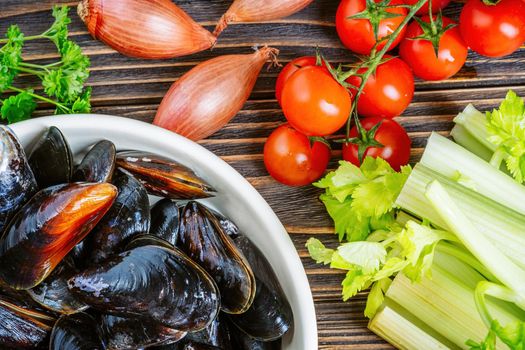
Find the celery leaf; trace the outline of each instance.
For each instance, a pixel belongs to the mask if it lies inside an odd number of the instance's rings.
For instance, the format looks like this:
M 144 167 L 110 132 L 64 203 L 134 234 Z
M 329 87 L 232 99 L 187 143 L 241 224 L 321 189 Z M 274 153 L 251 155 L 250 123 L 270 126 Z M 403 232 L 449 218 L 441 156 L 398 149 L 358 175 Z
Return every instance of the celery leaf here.
M 352 264 L 360 267 L 364 274 L 370 274 L 376 272 L 385 261 L 387 251 L 381 243 L 363 241 L 361 242 L 354 242 L 346 243 L 338 247 L 337 251 L 343 259 Z
M 388 289 L 392 281 L 388 278 L 383 278 L 372 285 L 369 295 L 367 299 L 366 306 L 364 313 L 366 317 L 370 319 L 374 317 L 377 311 L 382 304 L 384 300 L 384 294 Z
M 319 240 L 314 238 L 311 238 L 307 241 L 306 246 L 311 257 L 314 260 L 318 263 L 326 264 L 330 264 L 332 260 L 332 257 L 335 251 L 334 249 L 329 249 L 324 246 Z

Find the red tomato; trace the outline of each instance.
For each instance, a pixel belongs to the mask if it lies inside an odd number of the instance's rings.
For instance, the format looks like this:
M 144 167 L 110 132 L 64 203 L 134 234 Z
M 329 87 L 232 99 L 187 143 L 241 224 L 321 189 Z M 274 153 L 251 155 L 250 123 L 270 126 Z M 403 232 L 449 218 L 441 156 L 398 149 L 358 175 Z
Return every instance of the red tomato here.
M 376 42 L 373 31 L 372 25 L 368 19 L 349 19 L 348 17 L 358 14 L 366 9 L 366 0 L 342 0 L 338 8 L 336 16 L 336 27 L 339 37 L 345 46 L 356 53 L 363 54 L 369 54 Z M 398 28 L 408 13 L 407 8 L 391 8 L 386 11 L 389 13 L 398 14 L 399 16 L 381 20 L 379 24 L 378 37 L 380 39 L 390 34 Z M 392 44 L 389 49 L 393 49 L 403 37 L 405 29 L 404 29 Z M 403 4 L 403 0 L 391 0 L 389 5 L 398 5 Z M 379 44 L 377 49 L 380 50 L 386 43 Z M 373 0 L 377 3 L 381 0 Z
M 410 103 L 414 94 L 414 78 L 409 66 L 405 62 L 398 58 L 390 58 L 389 60 L 381 64 L 377 67 L 376 72 L 369 77 L 357 105 L 358 114 L 365 117 L 376 117 L 391 118 L 400 115 L 407 107 Z M 352 76 L 346 81 L 355 86 L 359 86 L 361 82 L 361 77 Z M 361 74 L 368 69 L 364 68 L 357 71 Z M 389 56 L 384 57 L 389 59 Z
M 312 146 L 308 137 L 285 124 L 272 132 L 267 141 L 264 148 L 264 162 L 268 171 L 273 178 L 282 183 L 291 186 L 301 186 L 309 184 L 318 179 L 323 175 L 329 162 L 331 153 L 329 147 L 322 142 L 314 142 Z
M 281 105 L 282 91 L 284 87 L 286 81 L 298 70 L 303 67 L 310 66 L 316 66 L 316 57 L 312 56 L 303 56 L 305 57 L 300 57 L 293 60 L 283 67 L 277 79 L 276 86 L 276 97 L 279 104 Z
M 399 171 L 401 166 L 408 164 L 410 157 L 411 141 L 405 129 L 396 122 L 390 119 L 383 119 L 379 117 L 366 118 L 361 120 L 361 124 L 365 130 L 369 130 L 380 122 L 382 122 L 375 134 L 374 139 L 385 147 L 368 147 L 363 156 L 379 157 L 384 159 L 391 165 L 394 170 Z M 348 143 L 343 145 L 343 159 L 352 163 L 358 166 L 360 165 L 358 157 L 358 145 Z M 350 132 L 350 137 L 358 137 L 357 129 L 354 125 Z
M 446 31 L 441 37 L 439 44 L 439 49 L 438 58 L 436 58 L 435 51 L 431 42 L 423 39 L 412 39 L 424 33 L 418 22 L 412 22 L 407 29 L 406 35 L 400 44 L 399 51 L 401 58 L 411 67 L 414 74 L 419 77 L 426 80 L 441 80 L 449 78 L 458 72 L 464 64 L 468 53 L 468 49 L 462 38 L 458 27 L 454 27 Z M 448 18 L 443 17 L 443 27 L 456 22 Z M 431 20 L 426 16 L 421 19 L 427 23 Z
M 473 50 L 482 55 L 492 57 L 499 57 L 511 54 L 519 48 L 525 41 L 525 1 L 521 0 L 502 0 L 494 5 L 486 5 L 480 0 L 469 0 L 463 7 L 460 17 L 460 31 L 467 45 Z
M 352 101 L 349 92 L 332 77 L 324 68 L 315 66 L 301 68 L 289 78 L 284 87 L 282 94 L 282 104 L 283 112 L 290 125 L 299 131 L 309 136 L 323 136 L 331 134 L 340 129 L 346 122 L 350 114 Z
M 432 13 L 436 14 L 437 13 L 441 10 L 445 8 L 450 2 L 452 0 L 433 0 L 432 3 Z M 415 13 L 418 15 L 428 15 L 429 13 L 429 5 L 428 1 Z M 404 3 L 408 5 L 414 5 L 419 1 L 417 0 L 404 0 Z

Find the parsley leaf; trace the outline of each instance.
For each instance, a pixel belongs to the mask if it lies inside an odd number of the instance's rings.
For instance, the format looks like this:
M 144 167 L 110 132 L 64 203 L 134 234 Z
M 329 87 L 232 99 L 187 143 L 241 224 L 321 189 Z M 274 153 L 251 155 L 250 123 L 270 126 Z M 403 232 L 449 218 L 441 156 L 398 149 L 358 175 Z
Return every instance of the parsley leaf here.
M 90 105 L 91 91 L 92 91 L 91 87 L 87 87 L 77 99 L 72 102 L 59 105 L 58 104 L 54 114 L 74 114 L 91 113 L 91 103 Z
M 11 25 L 6 34 L 8 41 L 0 50 L 0 93 L 6 90 L 10 87 L 18 73 L 17 69 L 22 61 L 22 57 L 23 35 L 20 31 L 19 27 L 15 25 Z
M 37 105 L 33 97 L 29 94 L 33 93 L 33 90 L 29 90 L 27 91 L 21 92 L 16 95 L 11 96 L 7 99 L 2 102 L 2 106 L 0 110 L 1 115 L 2 119 L 6 120 L 10 123 L 13 123 L 25 120 L 30 118 L 35 109 L 36 109 Z
M 68 16 L 70 8 L 66 6 L 61 6 L 55 5 L 52 11 L 52 15 L 55 19 L 54 23 L 51 26 L 43 35 L 55 43 L 55 44 L 60 52 L 64 44 L 67 40 L 68 36 L 68 26 L 71 22 L 71 20 Z
M 508 169 L 517 182 L 522 183 L 525 181 L 525 105 L 523 99 L 516 95 L 516 93 L 510 90 L 501 104 L 498 109 L 486 113 L 487 121 L 487 129 L 490 135 L 487 139 L 498 147 L 498 151 L 503 152 L 505 156 L 506 165 Z

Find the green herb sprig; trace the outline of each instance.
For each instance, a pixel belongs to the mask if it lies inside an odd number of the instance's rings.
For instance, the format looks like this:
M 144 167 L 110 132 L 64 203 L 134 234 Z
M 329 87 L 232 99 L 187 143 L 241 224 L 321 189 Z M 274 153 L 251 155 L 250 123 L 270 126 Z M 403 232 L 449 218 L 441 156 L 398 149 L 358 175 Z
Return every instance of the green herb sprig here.
M 39 35 L 25 36 L 17 25 L 11 25 L 7 31 L 5 39 L 0 39 L 0 44 L 4 44 L 0 49 L 0 93 L 7 91 L 13 91 L 17 94 L 1 100 L 1 118 L 11 123 L 29 119 L 37 106 L 36 101 L 46 102 L 55 106 L 55 114 L 89 113 L 91 109 L 90 101 L 91 89 L 84 86 L 89 76 L 89 70 L 90 62 L 88 57 L 83 54 L 81 48 L 74 42 L 68 39 L 68 26 L 72 20 L 68 17 L 69 7 L 65 6 L 54 6 L 52 13 L 55 20 L 49 29 Z M 24 61 L 22 54 L 23 46 L 27 41 L 46 39 L 54 43 L 60 56 L 60 60 L 49 64 L 41 65 Z M 45 95 L 36 94 L 34 89 L 21 89 L 13 85 L 16 78 L 21 73 L 38 77 L 41 81 Z

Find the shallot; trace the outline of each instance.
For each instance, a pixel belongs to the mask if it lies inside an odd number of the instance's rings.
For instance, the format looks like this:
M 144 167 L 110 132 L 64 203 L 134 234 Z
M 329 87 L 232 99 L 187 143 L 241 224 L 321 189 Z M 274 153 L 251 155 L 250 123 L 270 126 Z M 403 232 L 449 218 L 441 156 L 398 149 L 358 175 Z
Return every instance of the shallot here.
M 116 1 L 104 0 L 82 0 L 77 7 L 79 15 L 86 25 L 88 30 L 91 34 L 122 54 L 133 57 L 149 59 L 159 59 L 183 56 L 202 51 L 212 47 L 217 39 L 207 30 L 197 23 L 185 12 L 177 6 L 170 0 L 120 0 Z
M 234 22 L 249 22 L 264 21 L 283 18 L 291 15 L 301 10 L 309 5 L 314 0 L 235 0 L 226 13 L 224 14 L 215 28 L 214 35 L 218 37 L 228 24 Z
M 251 54 L 226 55 L 214 58 L 199 64 L 173 84 L 161 103 L 154 120 L 154 124 L 167 129 L 194 140 L 202 139 L 214 133 L 225 125 L 237 114 L 249 97 L 259 74 L 266 61 L 271 60 L 276 61 L 277 49 L 265 47 Z

